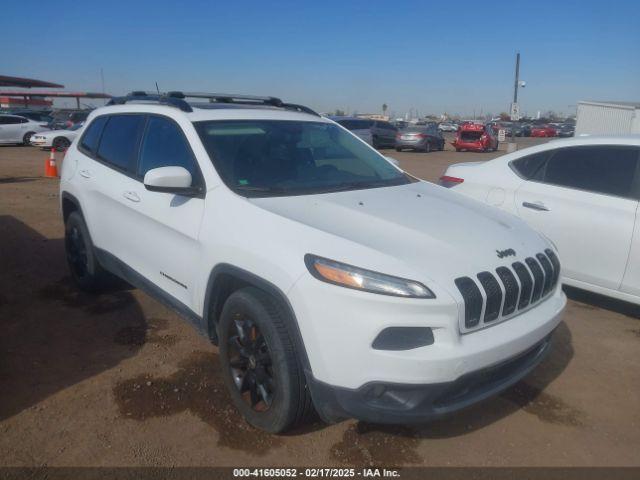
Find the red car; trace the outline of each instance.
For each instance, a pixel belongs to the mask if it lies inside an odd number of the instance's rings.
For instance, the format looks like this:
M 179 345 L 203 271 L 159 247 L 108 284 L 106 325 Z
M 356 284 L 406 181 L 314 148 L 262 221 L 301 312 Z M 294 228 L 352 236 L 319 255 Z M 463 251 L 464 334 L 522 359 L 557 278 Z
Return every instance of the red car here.
M 457 151 L 465 150 L 470 151 L 484 152 L 489 151 L 494 151 L 498 149 L 498 141 L 494 134 L 491 126 L 469 122 L 461 125 L 458 130 L 454 142 L 451 143 Z
M 558 135 L 556 129 L 551 126 L 547 125 L 543 125 L 541 126 L 536 126 L 531 128 L 531 132 L 530 137 L 554 137 Z

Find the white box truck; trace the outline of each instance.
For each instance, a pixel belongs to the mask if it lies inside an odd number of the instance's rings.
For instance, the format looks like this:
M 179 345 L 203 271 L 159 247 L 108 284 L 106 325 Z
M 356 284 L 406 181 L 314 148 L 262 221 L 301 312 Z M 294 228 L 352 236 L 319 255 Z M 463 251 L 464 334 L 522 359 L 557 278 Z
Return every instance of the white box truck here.
M 582 101 L 578 103 L 575 135 L 585 134 L 598 135 L 611 135 L 640 134 L 640 102 L 596 101 Z

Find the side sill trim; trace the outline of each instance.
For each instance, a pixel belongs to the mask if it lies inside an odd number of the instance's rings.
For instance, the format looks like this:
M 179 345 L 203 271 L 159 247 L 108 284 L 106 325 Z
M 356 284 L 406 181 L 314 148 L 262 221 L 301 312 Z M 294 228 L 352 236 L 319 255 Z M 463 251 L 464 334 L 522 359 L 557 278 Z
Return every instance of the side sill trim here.
M 172 296 L 153 283 L 112 254 L 102 249 L 95 247 L 95 252 L 101 266 L 110 272 L 143 291 L 180 315 L 191 323 L 201 334 L 206 335 L 206 329 L 202 318 L 196 313 L 183 303 Z

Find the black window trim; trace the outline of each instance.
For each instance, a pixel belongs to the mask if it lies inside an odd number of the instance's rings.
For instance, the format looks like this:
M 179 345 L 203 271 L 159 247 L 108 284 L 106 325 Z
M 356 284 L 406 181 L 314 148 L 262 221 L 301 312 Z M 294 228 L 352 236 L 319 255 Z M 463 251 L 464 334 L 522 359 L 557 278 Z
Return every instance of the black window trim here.
M 537 175 L 541 170 L 545 170 L 548 163 L 558 151 L 567 149 L 600 147 L 619 148 L 635 148 L 637 157 L 634 177 L 631 183 L 630 191 L 628 196 L 602 192 L 586 189 L 557 184 L 541 180 L 531 178 L 527 178 L 518 172 L 517 168 L 512 164 L 516 161 L 526 157 L 520 157 L 509 162 L 508 164 L 512 171 L 520 178 L 525 181 L 538 183 L 564 189 L 584 192 L 592 194 L 616 198 L 633 201 L 640 202 L 640 146 L 636 145 L 618 144 L 588 144 L 586 145 L 569 145 L 558 148 L 552 148 L 529 154 L 532 156 L 541 153 L 547 153 L 547 157 L 536 172 Z
M 180 133 L 195 166 L 195 170 L 197 173 L 197 178 L 192 178 L 192 184 L 198 182 L 194 187 L 200 192 L 192 197 L 199 198 L 205 198 L 207 189 L 205 179 L 196 156 L 186 135 L 181 126 L 172 118 L 168 116 L 156 113 L 147 113 L 144 128 L 138 144 L 138 150 L 136 158 L 136 174 L 135 178 L 143 184 L 144 176 L 139 175 L 140 164 L 143 142 L 149 126 L 149 119 L 152 117 L 158 117 L 169 121 L 175 125 Z
M 96 151 L 92 158 L 102 164 L 128 177 L 140 181 L 136 174 L 137 170 L 140 147 L 140 144 L 145 130 L 147 121 L 147 114 L 143 112 L 123 112 L 121 113 L 106 114 L 107 120 L 103 127 L 96 147 Z M 109 123 L 114 116 L 124 116 L 126 115 L 134 115 L 143 117 L 143 124 L 142 133 L 137 140 L 137 144 L 134 150 L 136 152 L 134 160 L 133 171 L 131 172 L 116 165 L 110 162 L 98 154 L 103 138 L 104 132 Z
M 196 168 L 198 175 L 198 185 L 196 185 L 198 193 L 189 197 L 204 199 L 206 195 L 206 182 L 198 161 L 189 141 L 180 125 L 176 121 L 170 117 L 162 114 L 142 112 L 114 112 L 96 116 L 85 129 L 78 143 L 78 150 L 93 160 L 113 170 L 139 182 L 144 186 L 144 177 L 138 174 L 140 162 L 140 158 L 143 140 L 148 128 L 149 118 L 152 116 L 163 118 L 172 122 L 176 125 L 186 144 Z M 99 148 L 102 141 L 104 131 L 112 116 L 121 116 L 123 115 L 136 115 L 144 117 L 144 124 L 141 135 L 139 136 L 135 150 L 135 158 L 132 172 L 121 168 L 98 155 Z M 107 117 L 100 133 L 96 147 L 96 152 L 93 152 L 83 147 L 82 142 L 90 127 L 97 119 L 102 117 Z

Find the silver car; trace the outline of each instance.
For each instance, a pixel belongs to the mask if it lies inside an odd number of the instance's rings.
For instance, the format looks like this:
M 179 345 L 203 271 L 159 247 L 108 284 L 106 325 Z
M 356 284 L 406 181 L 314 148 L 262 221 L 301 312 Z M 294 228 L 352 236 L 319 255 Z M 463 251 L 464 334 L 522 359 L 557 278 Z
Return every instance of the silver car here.
M 356 135 L 375 148 L 394 148 L 398 132 L 398 128 L 388 122 L 384 121 L 353 117 L 329 117 L 333 120 Z

